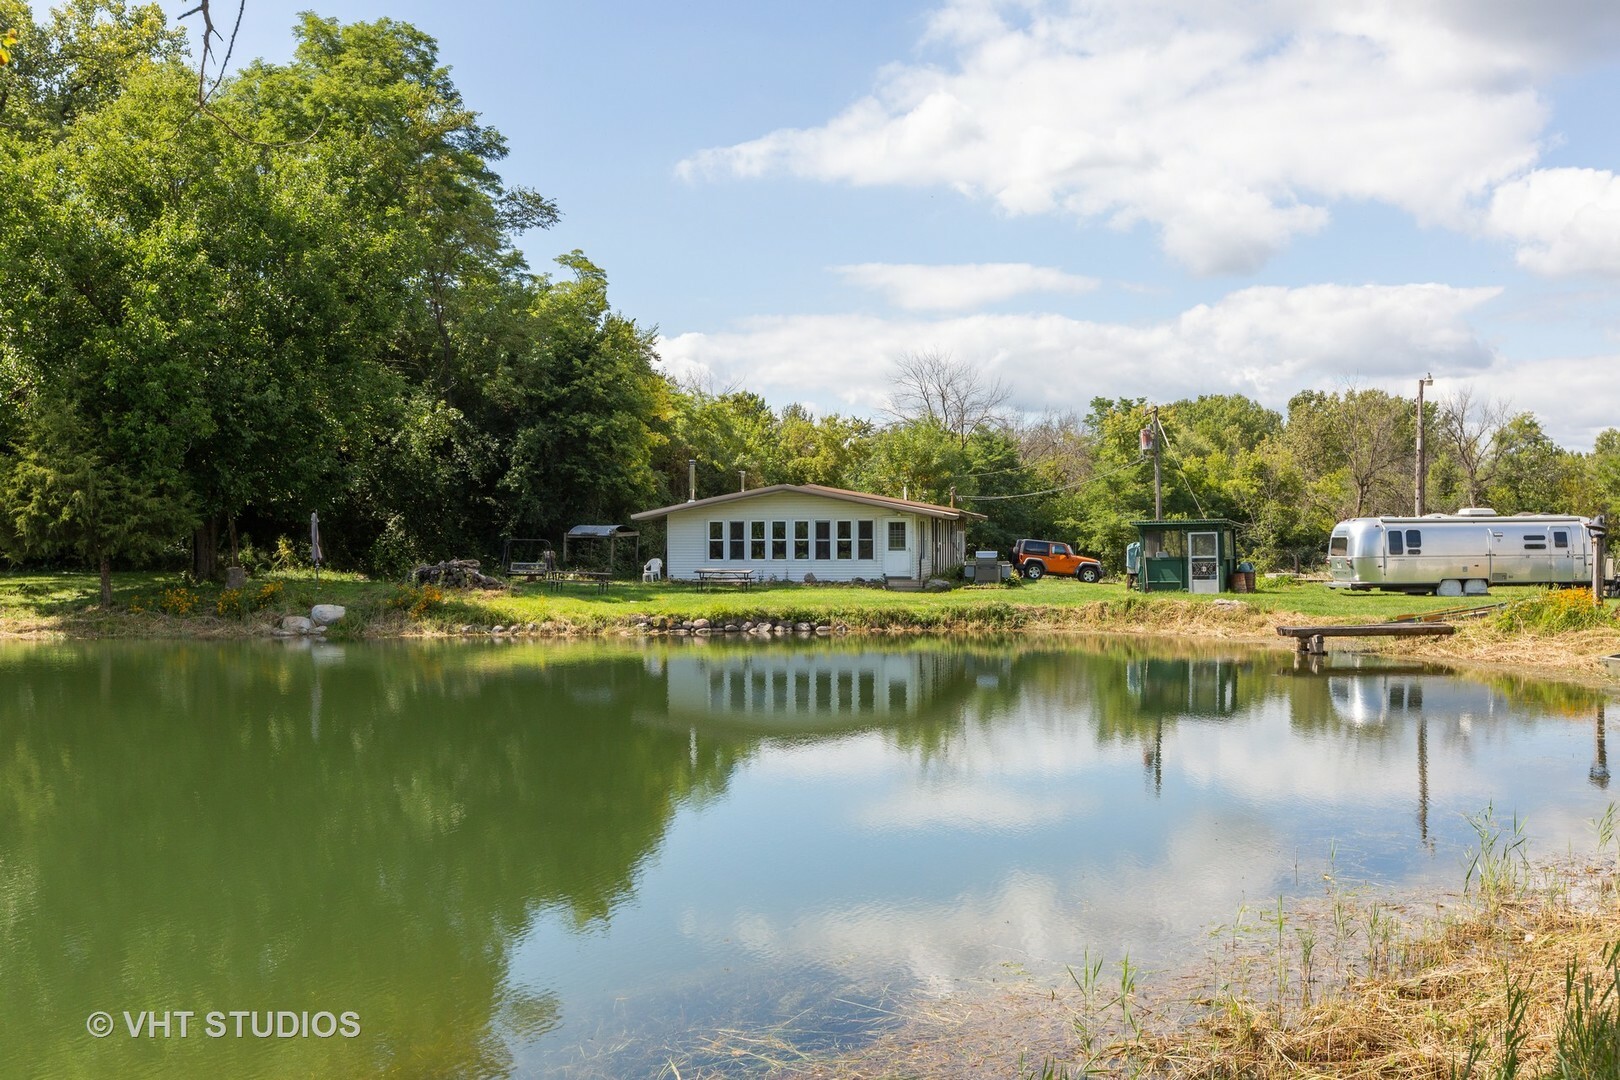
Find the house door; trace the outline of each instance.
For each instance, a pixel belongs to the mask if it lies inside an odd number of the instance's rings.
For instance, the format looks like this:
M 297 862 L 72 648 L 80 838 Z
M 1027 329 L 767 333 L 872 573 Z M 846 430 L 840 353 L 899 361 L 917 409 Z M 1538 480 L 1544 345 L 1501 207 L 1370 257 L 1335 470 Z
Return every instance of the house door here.
M 884 576 L 892 578 L 910 578 L 917 572 L 916 545 L 919 539 L 913 523 L 903 518 L 888 519 L 884 525 L 884 533 L 880 540 L 884 545 L 882 565 Z
M 1188 567 L 1189 591 L 1193 593 L 1220 593 L 1218 535 L 1214 532 L 1193 532 L 1188 535 Z

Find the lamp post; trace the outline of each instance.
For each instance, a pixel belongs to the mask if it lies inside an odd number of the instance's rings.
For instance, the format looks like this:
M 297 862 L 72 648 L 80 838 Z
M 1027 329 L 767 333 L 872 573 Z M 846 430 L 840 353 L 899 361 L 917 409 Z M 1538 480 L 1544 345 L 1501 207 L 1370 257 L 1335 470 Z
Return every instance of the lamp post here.
M 1416 415 L 1415 509 L 1414 516 L 1421 517 L 1425 512 L 1425 487 L 1426 475 L 1425 442 L 1424 388 L 1433 384 L 1432 373 L 1419 380 L 1417 384 Z

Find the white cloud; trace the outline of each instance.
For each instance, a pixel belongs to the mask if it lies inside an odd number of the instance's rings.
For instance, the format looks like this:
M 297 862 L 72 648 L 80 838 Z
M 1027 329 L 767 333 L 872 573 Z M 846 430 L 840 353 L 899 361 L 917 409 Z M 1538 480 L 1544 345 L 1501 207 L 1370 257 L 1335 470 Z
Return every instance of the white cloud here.
M 865 315 L 778 316 L 750 319 L 731 332 L 676 334 L 658 345 L 670 373 L 746 385 L 775 402 L 801 401 L 829 410 L 870 414 L 883 408 L 893 362 L 907 351 L 936 347 L 1002 378 L 1015 389 L 1014 406 L 1028 411 L 1083 409 L 1093 396 L 1184 396 L 1202 393 L 1243 393 L 1275 408 L 1303 388 L 1337 389 L 1348 379 L 1403 388 L 1414 372 L 1469 378 L 1492 368 L 1493 352 L 1469 326 L 1468 315 L 1500 293 L 1497 289 L 1417 284 L 1398 286 L 1253 287 L 1155 324 L 1096 323 L 1053 314 L 884 319 Z
M 1200 273 L 1251 271 L 1297 236 L 1322 229 L 1335 200 L 1370 200 L 1401 207 L 1423 223 L 1471 229 L 1490 190 L 1535 165 L 1548 113 L 1535 81 L 1585 48 L 1579 15 L 1594 4 L 1566 0 L 1525 28 L 1513 5 L 1332 3 L 1315 0 L 1216 0 L 1201 4 L 1119 0 L 1069 6 L 1032 0 L 957 0 L 935 13 L 924 47 L 942 51 L 944 62 L 895 64 L 880 73 L 874 91 L 818 127 L 777 130 L 743 143 L 700 151 L 678 166 L 686 177 L 784 174 L 858 185 L 944 186 L 993 201 L 1008 214 L 1060 213 L 1126 228 L 1145 221 L 1158 230 L 1167 253 Z M 1612 37 L 1615 18 L 1605 12 L 1593 32 Z
M 1532 272 L 1555 276 L 1585 273 L 1620 275 L 1620 176 L 1605 170 L 1574 168 L 1540 169 L 1495 189 L 1486 222 L 1489 231 L 1519 242 L 1518 262 Z
M 1097 279 L 1070 274 L 1054 268 L 1034 266 L 1026 263 L 1000 263 L 937 265 L 865 263 L 835 267 L 836 272 L 858 285 L 884 293 L 894 304 L 908 310 L 961 310 L 1002 301 L 1027 293 L 1082 293 L 1098 288 Z

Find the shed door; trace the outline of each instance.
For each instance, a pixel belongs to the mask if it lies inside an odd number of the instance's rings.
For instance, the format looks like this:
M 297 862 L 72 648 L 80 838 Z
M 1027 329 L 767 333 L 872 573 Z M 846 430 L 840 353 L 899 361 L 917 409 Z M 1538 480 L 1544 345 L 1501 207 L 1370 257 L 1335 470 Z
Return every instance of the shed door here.
M 911 578 L 916 569 L 915 546 L 918 539 L 916 530 L 911 522 L 903 518 L 895 518 L 884 521 L 882 534 L 877 541 L 883 545 L 882 556 L 883 573 L 890 578 Z
M 1193 593 L 1220 593 L 1218 533 L 1213 532 L 1193 532 L 1188 535 L 1189 591 Z

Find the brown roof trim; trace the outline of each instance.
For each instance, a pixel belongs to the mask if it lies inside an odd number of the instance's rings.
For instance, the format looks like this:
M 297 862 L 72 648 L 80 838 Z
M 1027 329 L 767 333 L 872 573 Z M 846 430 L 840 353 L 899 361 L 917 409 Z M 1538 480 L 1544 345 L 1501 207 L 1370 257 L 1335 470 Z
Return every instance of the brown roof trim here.
M 984 515 L 967 510 L 812 484 L 803 485 L 779 484 L 745 491 L 733 492 L 632 514 L 631 521 L 642 521 L 665 517 L 672 513 L 684 510 L 720 505 L 776 493 L 808 494 L 891 510 L 909 512 L 940 519 L 957 520 L 971 518 L 984 519 Z

